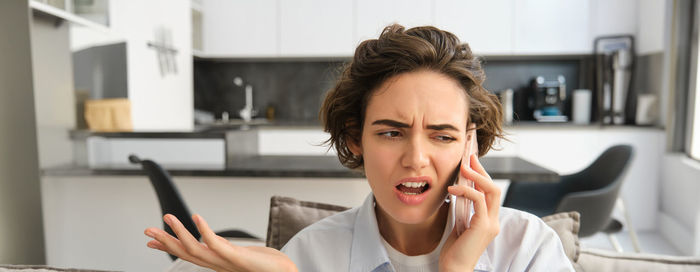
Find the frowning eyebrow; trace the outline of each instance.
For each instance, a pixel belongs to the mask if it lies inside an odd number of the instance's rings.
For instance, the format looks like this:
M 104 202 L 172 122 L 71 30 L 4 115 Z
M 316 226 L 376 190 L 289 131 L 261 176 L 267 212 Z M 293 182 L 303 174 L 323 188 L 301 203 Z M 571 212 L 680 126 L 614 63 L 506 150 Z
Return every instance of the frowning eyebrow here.
M 381 119 L 373 122 L 372 125 L 385 125 L 398 128 L 409 128 L 410 126 L 408 124 L 393 120 L 387 119 Z M 427 125 L 428 130 L 429 129 L 442 131 L 440 130 L 451 130 L 459 132 L 459 130 L 453 126 L 449 124 L 437 124 L 435 125 Z

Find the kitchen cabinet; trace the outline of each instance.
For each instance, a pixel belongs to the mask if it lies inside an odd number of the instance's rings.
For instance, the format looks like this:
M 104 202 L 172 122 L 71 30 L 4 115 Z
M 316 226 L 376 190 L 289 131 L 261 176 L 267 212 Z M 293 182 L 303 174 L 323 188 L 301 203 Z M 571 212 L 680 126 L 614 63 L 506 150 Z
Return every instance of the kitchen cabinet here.
M 666 18 L 667 12 L 666 3 L 669 1 L 663 0 L 650 0 L 646 1 L 638 1 L 637 28 L 637 38 L 636 42 L 637 48 L 637 53 L 641 55 L 655 53 L 661 53 L 664 49 L 664 30 L 667 22 Z
M 637 4 L 648 1 L 624 0 L 592 0 L 590 8 L 591 40 L 593 41 L 596 37 L 616 35 L 635 35 L 637 31 Z
M 638 1 L 632 0 L 591 0 L 590 13 L 591 37 L 591 41 L 600 36 L 623 35 L 633 35 L 635 38 L 635 45 L 637 54 L 641 55 L 653 53 L 659 53 L 663 51 L 666 4 L 665 0 Z M 593 49 L 591 46 L 591 53 Z
M 204 0 L 203 5 L 204 51 L 201 56 L 210 57 L 348 57 L 353 55 L 355 47 L 362 41 L 376 37 L 386 25 L 396 22 L 408 27 L 423 25 L 434 25 L 452 32 L 468 44 L 477 55 L 546 55 L 591 54 L 594 37 L 606 35 L 635 34 L 642 37 L 641 45 L 650 44 L 650 48 L 660 48 L 661 23 L 658 15 L 650 22 L 643 20 L 647 13 L 659 13 L 663 8 L 663 1 L 606 0 L 500 0 L 488 1 L 466 0 L 376 0 L 337 0 L 333 1 L 311 0 L 289 1 L 272 0 L 250 1 L 237 0 L 231 1 Z M 647 25 L 652 31 L 640 31 Z
M 80 74 L 79 78 L 87 77 L 85 81 L 90 83 L 80 91 L 93 93 L 92 98 L 128 98 L 131 104 L 131 114 L 134 131 L 192 131 L 193 125 L 192 32 L 190 0 L 171 1 L 167 0 L 158 1 L 109 1 L 109 32 L 101 33 L 90 28 L 71 26 L 70 35 L 71 49 L 76 56 L 83 50 L 95 49 L 110 53 L 95 54 L 89 61 L 82 62 L 83 66 L 72 69 Z M 114 62 L 102 62 L 103 57 L 115 58 L 124 63 L 125 69 L 117 69 Z M 103 95 L 103 88 L 115 91 L 109 95 Z M 85 67 L 85 63 L 91 63 L 89 67 Z
M 110 23 L 111 29 L 126 39 L 127 75 L 128 98 L 131 102 L 133 126 L 136 131 L 152 130 L 159 131 L 187 131 L 193 129 L 193 96 L 191 17 L 190 2 L 186 0 L 172 1 L 161 0 L 159 1 L 110 1 Z
M 349 56 L 353 54 L 355 45 L 353 41 L 353 1 L 339 0 L 299 0 L 295 1 L 279 1 L 279 55 L 283 57 L 315 57 L 338 56 Z
M 355 40 L 357 44 L 368 39 L 377 38 L 385 26 L 394 23 L 398 23 L 407 28 L 425 25 L 433 25 L 432 8 L 432 1 L 416 0 L 408 0 L 404 1 L 398 0 L 356 0 L 356 22 L 354 26 L 356 30 Z
M 238 0 L 225 1 L 202 1 L 203 54 L 212 57 L 275 57 L 278 53 L 278 23 L 277 0 L 258 0 L 254 1 Z
M 573 0 L 569 1 L 551 0 L 519 0 L 515 2 L 514 54 L 518 55 L 543 54 L 573 54 L 590 53 L 592 41 L 590 37 L 589 13 L 590 1 L 586 0 Z
M 513 49 L 513 33 L 514 13 L 516 12 L 514 8 L 515 0 L 501 0 L 485 1 L 469 0 L 465 1 L 455 0 L 435 0 L 435 25 L 451 32 L 458 36 L 461 40 L 468 43 L 473 52 L 479 55 L 507 55 L 512 53 Z

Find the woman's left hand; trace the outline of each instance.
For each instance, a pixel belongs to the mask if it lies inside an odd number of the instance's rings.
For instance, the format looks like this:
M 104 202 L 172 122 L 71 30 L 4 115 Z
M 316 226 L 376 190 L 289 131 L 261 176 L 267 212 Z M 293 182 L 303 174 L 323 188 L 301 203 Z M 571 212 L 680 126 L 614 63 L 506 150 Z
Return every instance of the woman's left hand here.
M 495 185 L 478 160 L 477 155 L 471 155 L 470 160 L 473 169 L 469 168 L 463 163 L 460 173 L 468 179 L 474 182 L 474 188 L 462 185 L 456 185 L 448 187 L 448 192 L 454 195 L 464 197 L 473 201 L 474 213 L 471 218 L 470 225 L 459 237 L 454 229 L 444 245 L 440 257 L 440 271 L 472 271 L 486 248 L 497 235 L 500 229 L 499 222 L 499 213 L 501 192 L 499 187 Z
M 164 216 L 164 220 L 178 236 L 176 238 L 159 228 L 149 228 L 145 230 L 145 234 L 154 239 L 147 243 L 148 247 L 163 251 L 200 266 L 210 268 L 216 271 L 230 272 L 249 271 L 298 271 L 297 267 L 287 255 L 273 248 L 254 246 L 245 247 L 234 245 L 224 238 L 215 234 L 209 227 L 205 220 L 198 215 L 192 217 L 201 235 L 203 242 L 198 242 L 175 216 L 168 214 Z

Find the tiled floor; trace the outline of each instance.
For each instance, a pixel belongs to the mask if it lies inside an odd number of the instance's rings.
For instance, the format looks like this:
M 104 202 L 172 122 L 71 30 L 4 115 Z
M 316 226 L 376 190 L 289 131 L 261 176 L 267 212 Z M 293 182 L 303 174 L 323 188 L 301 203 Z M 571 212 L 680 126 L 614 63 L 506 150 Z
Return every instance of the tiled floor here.
M 680 255 L 680 252 L 676 249 L 657 232 L 653 231 L 643 231 L 636 233 L 639 239 L 641 250 L 644 253 L 675 255 Z M 589 237 L 580 238 L 581 247 L 597 248 L 611 250 L 615 251 L 606 234 L 601 232 Z M 618 233 L 614 234 L 620 244 L 625 252 L 634 252 L 634 248 L 630 236 L 626 230 Z

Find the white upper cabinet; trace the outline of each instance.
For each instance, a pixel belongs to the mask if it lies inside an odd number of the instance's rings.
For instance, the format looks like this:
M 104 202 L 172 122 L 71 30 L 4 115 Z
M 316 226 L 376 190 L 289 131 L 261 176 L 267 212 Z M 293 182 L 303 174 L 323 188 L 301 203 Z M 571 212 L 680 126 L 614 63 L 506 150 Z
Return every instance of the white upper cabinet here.
M 467 0 L 435 0 L 435 25 L 440 28 L 447 30 L 457 35 L 460 40 L 469 44 L 473 52 L 479 55 L 504 55 L 511 54 L 513 49 L 513 19 L 515 10 L 514 5 L 515 0 L 493 0 L 489 1 Z
M 277 26 L 278 19 L 277 8 L 277 0 L 257 0 L 253 1 L 243 0 L 206 0 L 202 2 L 203 46 L 203 56 L 222 57 L 273 57 L 278 55 Z
M 636 34 L 639 52 L 661 51 L 662 39 L 664 0 L 493 0 L 487 1 L 471 0 L 257 0 L 203 0 L 202 6 L 203 28 L 203 57 L 348 57 L 353 55 L 355 47 L 362 41 L 377 37 L 385 26 L 395 22 L 408 27 L 424 25 L 433 25 L 454 33 L 478 55 L 546 55 L 591 54 L 595 37 L 624 34 Z
M 388 25 L 394 23 L 400 24 L 407 28 L 425 25 L 434 25 L 431 13 L 432 5 L 431 1 L 419 0 L 356 0 L 356 22 L 355 27 L 356 31 L 355 46 L 361 42 L 368 39 L 376 39 L 384 28 Z
M 637 3 L 649 1 L 625 0 L 593 0 L 590 7 L 591 29 L 591 40 L 601 36 L 624 35 L 634 35 L 637 30 Z
M 337 56 L 349 56 L 353 54 L 355 44 L 353 40 L 353 1 L 341 0 L 297 0 L 293 1 L 279 0 L 279 52 L 281 57 L 314 57 Z
M 636 41 L 637 51 L 638 54 L 646 54 L 663 52 L 664 47 L 664 30 L 667 20 L 665 19 L 666 11 L 666 6 L 667 0 L 646 0 L 638 2 L 637 33 L 638 33 Z
M 515 5 L 515 31 L 514 54 L 586 54 L 591 52 L 592 46 L 592 40 L 590 36 L 589 11 L 591 1 L 587 0 L 516 0 Z

